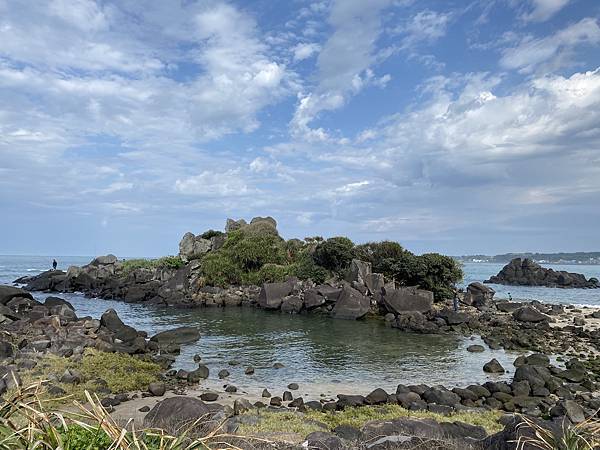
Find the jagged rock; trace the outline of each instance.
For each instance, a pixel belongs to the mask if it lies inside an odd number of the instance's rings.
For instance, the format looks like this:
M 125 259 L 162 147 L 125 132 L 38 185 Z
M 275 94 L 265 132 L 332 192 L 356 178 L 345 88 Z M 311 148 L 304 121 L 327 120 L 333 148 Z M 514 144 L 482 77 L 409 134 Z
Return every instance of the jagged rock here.
M 600 288 L 600 285 L 596 279 L 587 280 L 584 275 L 576 273 L 572 273 L 564 271 L 555 271 L 549 268 L 544 268 L 537 263 L 530 259 L 514 258 L 497 274 L 484 282 L 489 283 L 511 285 L 542 286 L 550 287 L 571 288 Z
M 115 338 L 125 342 L 130 342 L 134 340 L 138 335 L 137 331 L 132 327 L 125 325 L 119 317 L 114 309 L 109 309 L 102 315 L 100 320 L 101 326 L 103 326 L 109 330 L 114 333 Z
M 282 303 L 284 298 L 291 294 L 293 287 L 293 283 L 289 282 L 281 282 L 279 283 L 264 283 L 259 294 L 258 303 L 261 308 L 268 309 L 279 309 Z
M 342 290 L 342 291 L 332 311 L 333 317 L 339 319 L 350 319 L 355 320 L 364 317 L 370 310 L 370 299 L 358 291 L 346 285 Z
M 108 265 L 112 265 L 118 262 L 118 258 L 114 255 L 112 254 L 108 254 L 108 255 L 96 257 L 90 264 L 90 265 L 97 266 Z
M 287 313 L 298 313 L 302 310 L 303 304 L 303 300 L 299 296 L 293 295 L 292 296 L 288 296 L 283 299 L 281 306 L 281 311 Z
M 196 236 L 190 232 L 184 233 L 184 235 L 179 244 L 179 257 L 185 262 L 191 261 L 200 258 L 211 250 L 212 246 L 212 243 L 210 239 L 205 239 L 200 236 Z
M 477 307 L 485 306 L 491 304 L 492 301 L 495 294 L 494 290 L 480 282 L 473 282 L 468 285 L 463 299 L 463 303 Z
M 419 289 L 412 287 L 407 287 L 406 288 L 392 289 L 386 290 L 383 301 L 388 311 L 397 314 L 416 311 L 423 313 L 430 311 L 433 303 L 433 292 Z
M 33 300 L 32 295 L 28 292 L 22 289 L 10 286 L 0 285 L 0 304 L 5 305 L 14 298 L 19 297 L 25 298 Z

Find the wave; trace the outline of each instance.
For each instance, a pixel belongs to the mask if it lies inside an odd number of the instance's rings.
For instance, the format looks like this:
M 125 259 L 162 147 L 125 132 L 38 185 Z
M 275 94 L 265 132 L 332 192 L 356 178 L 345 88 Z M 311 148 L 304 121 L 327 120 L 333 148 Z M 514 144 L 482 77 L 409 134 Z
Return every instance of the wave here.
M 29 268 L 25 270 L 28 272 L 41 272 L 45 271 L 43 269 L 33 268 Z

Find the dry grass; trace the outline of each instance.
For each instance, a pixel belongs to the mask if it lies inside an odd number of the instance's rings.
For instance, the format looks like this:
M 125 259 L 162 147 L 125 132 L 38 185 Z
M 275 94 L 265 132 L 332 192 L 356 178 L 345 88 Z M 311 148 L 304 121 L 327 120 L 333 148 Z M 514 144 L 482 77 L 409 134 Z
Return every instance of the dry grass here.
M 533 432 L 533 436 L 529 437 L 520 437 L 517 443 L 517 450 L 528 448 L 536 448 L 542 450 L 595 450 L 600 448 L 600 421 L 591 418 L 572 427 L 564 421 L 559 434 L 554 431 L 543 427 L 525 416 L 522 416 L 523 421 L 517 426 L 521 428 L 528 428 Z

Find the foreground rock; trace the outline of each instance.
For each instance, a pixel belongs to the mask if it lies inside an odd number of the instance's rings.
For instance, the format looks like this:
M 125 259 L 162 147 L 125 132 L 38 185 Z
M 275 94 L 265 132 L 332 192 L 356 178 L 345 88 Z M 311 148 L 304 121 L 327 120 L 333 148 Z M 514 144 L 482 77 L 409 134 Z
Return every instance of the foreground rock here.
M 556 271 L 550 268 L 545 268 L 530 259 L 515 258 L 508 263 L 498 274 L 485 281 L 485 283 L 512 285 L 539 286 L 565 288 L 600 288 L 600 282 L 595 278 L 586 279 L 585 275 L 563 271 Z

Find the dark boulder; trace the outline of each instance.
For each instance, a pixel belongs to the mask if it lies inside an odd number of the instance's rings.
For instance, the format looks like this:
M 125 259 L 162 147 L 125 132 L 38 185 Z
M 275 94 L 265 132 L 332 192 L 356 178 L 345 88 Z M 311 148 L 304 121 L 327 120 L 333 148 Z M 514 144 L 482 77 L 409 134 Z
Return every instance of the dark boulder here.
M 480 282 L 473 282 L 468 285 L 463 299 L 463 303 L 477 307 L 485 306 L 491 304 L 492 301 L 495 294 L 494 290 Z
M 440 387 L 433 387 L 428 390 L 424 392 L 422 396 L 424 400 L 428 403 L 434 403 L 440 405 L 450 406 L 454 406 L 461 402 L 461 397 L 455 393 L 444 388 Z
M 351 319 L 353 320 L 363 318 L 370 310 L 370 299 L 358 291 L 346 285 L 342 290 L 342 291 L 332 311 L 333 318 L 344 319 Z
M 523 306 L 516 310 L 512 314 L 514 319 L 521 322 L 529 322 L 536 323 L 550 320 L 549 316 L 542 313 L 535 308 L 531 306 Z
M 433 292 L 419 289 L 412 287 L 404 287 L 406 288 L 390 289 L 386 289 L 385 294 L 383 297 L 383 302 L 387 310 L 392 313 L 398 314 L 415 311 L 423 313 L 430 311 L 433 303 Z
M 18 288 L 12 286 L 0 285 L 0 304 L 5 305 L 14 298 L 19 297 L 27 298 L 33 300 L 32 294 L 22 289 Z
M 183 326 L 177 328 L 161 332 L 151 337 L 150 341 L 157 342 L 161 346 L 172 344 L 186 344 L 194 342 L 201 338 L 198 328 L 190 326 Z
M 117 314 L 114 309 L 109 309 L 102 315 L 100 320 L 101 326 L 106 328 L 113 333 L 115 338 L 125 342 L 130 342 L 134 340 L 138 335 L 137 331 L 132 327 L 124 324 Z
M 498 362 L 495 358 L 484 364 L 483 369 L 484 372 L 491 373 L 503 373 L 506 371 L 505 370 L 499 362 Z
M 210 419 L 210 417 L 216 410 L 207 405 L 201 400 L 190 397 L 171 397 L 157 403 L 144 418 L 144 425 L 152 428 L 180 426 L 191 423 L 200 418 Z
M 291 294 L 293 289 L 293 283 L 289 282 L 281 282 L 279 283 L 264 283 L 259 294 L 258 303 L 261 308 L 268 309 L 279 309 L 282 303 L 284 298 Z

